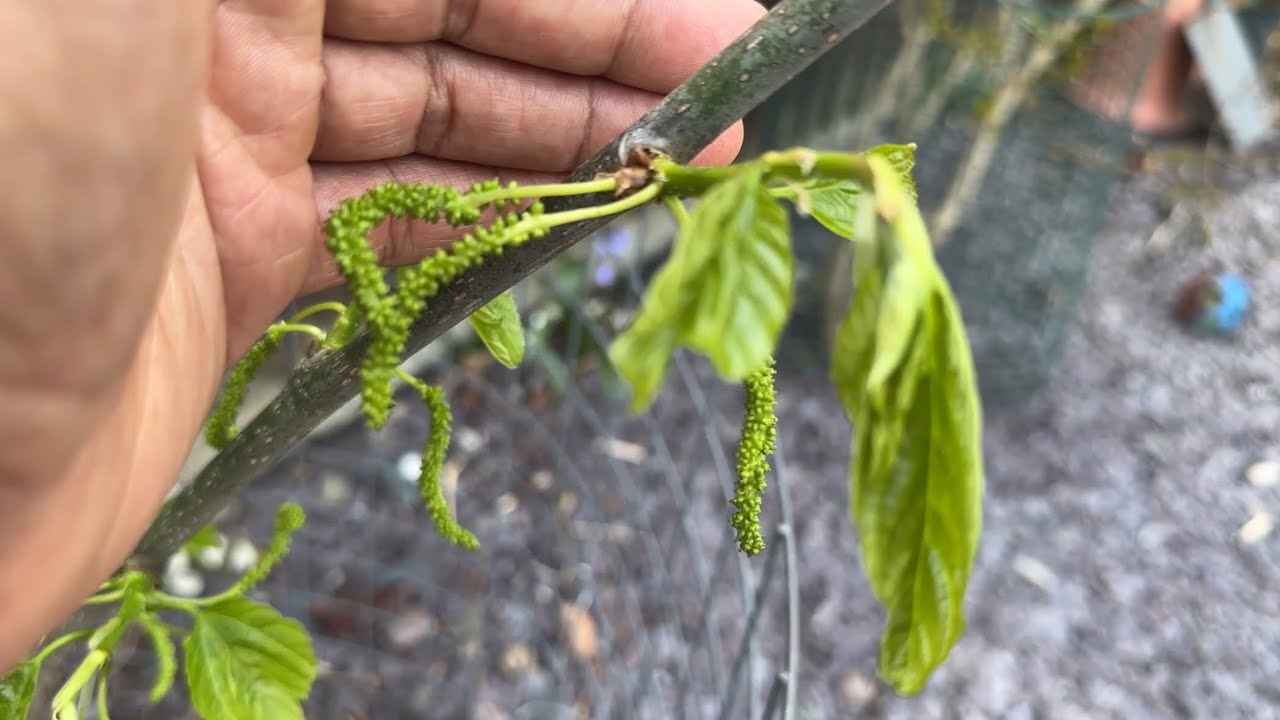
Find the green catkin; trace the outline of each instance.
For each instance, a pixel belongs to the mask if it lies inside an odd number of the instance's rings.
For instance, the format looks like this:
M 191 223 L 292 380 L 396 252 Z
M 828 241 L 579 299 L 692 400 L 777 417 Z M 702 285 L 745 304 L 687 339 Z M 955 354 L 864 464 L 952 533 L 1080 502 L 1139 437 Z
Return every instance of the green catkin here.
M 270 545 L 260 556 L 258 562 L 243 575 L 226 594 L 243 595 L 264 579 L 284 557 L 288 553 L 293 533 L 305 523 L 305 513 L 300 506 L 292 502 L 285 502 L 277 511 L 274 531 Z
M 370 426 L 376 429 L 384 424 L 390 411 L 392 396 L 391 386 L 395 370 L 400 365 L 411 325 L 421 315 L 429 299 L 467 270 L 481 264 L 484 260 L 501 254 L 506 247 L 520 244 L 531 238 L 544 236 L 547 231 L 531 221 L 543 212 L 543 204 L 535 202 L 527 211 L 518 215 L 513 213 L 498 219 L 489 228 L 478 228 L 446 249 L 442 249 L 415 265 L 397 269 L 398 290 L 381 308 L 382 315 L 377 323 L 371 323 L 371 342 L 361 370 L 364 398 L 363 411 Z
M 408 217 L 429 222 L 444 221 L 455 227 L 477 223 L 486 207 L 504 208 L 507 200 L 476 204 L 471 199 L 474 195 L 491 192 L 502 187 L 497 179 L 473 184 L 466 194 L 442 185 L 404 185 L 389 183 L 374 187 L 361 196 L 339 203 L 325 223 L 326 244 L 347 284 L 353 301 L 368 326 L 372 344 L 361 368 L 362 410 L 369 427 L 376 429 L 385 425 L 392 403 L 391 384 L 395 368 L 399 365 L 410 326 L 425 306 L 426 301 L 465 270 L 478 264 L 483 258 L 500 254 L 503 248 L 546 233 L 544 229 L 527 226 L 513 232 L 521 220 L 542 213 L 540 202 L 518 217 L 513 214 L 496 221 L 491 228 L 479 228 L 459 242 L 416 265 L 398 270 L 399 290 L 392 296 L 368 239 L 368 233 L 388 218 Z
M 478 541 L 472 533 L 459 525 L 452 515 L 444 496 L 441 475 L 451 438 L 451 411 L 442 388 L 430 386 L 411 376 L 403 376 L 407 383 L 416 389 L 431 415 L 430 431 L 422 455 L 418 487 L 421 498 L 440 535 L 454 544 L 464 548 L 473 550 L 479 547 Z
M 249 385 L 265 361 L 279 346 L 280 333 L 269 331 L 258 340 L 233 368 L 227 379 L 215 405 L 214 410 L 205 428 L 205 441 L 211 448 L 222 449 L 238 435 L 240 429 L 235 426 L 237 416 L 247 395 Z
M 735 496 L 732 502 L 736 510 L 731 517 L 731 525 L 736 531 L 740 550 L 749 555 L 758 555 L 765 547 L 760 524 L 761 501 L 766 485 L 766 475 L 769 469 L 768 460 L 775 450 L 777 418 L 775 412 L 776 396 L 774 384 L 775 370 L 774 361 L 771 357 L 765 365 L 744 380 L 745 402 L 745 415 L 737 455 L 737 480 L 735 486 Z
M 149 696 L 150 702 L 155 705 L 166 695 L 171 687 L 176 676 L 176 651 L 167 629 L 163 623 L 152 614 L 144 614 L 139 620 L 143 629 L 153 645 L 157 661 L 157 674 Z

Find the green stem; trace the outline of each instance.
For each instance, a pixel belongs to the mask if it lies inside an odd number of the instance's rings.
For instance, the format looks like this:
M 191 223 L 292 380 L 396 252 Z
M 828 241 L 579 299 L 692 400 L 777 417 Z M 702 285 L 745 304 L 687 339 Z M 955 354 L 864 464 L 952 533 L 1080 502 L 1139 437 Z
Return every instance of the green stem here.
M 398 366 L 395 371 L 397 376 L 407 385 L 421 393 L 424 392 L 427 387 L 424 382 L 408 373 Z
M 618 185 L 616 179 L 609 177 L 587 181 L 537 185 L 515 185 L 464 196 L 461 200 L 475 209 L 499 201 L 556 197 L 566 197 L 614 191 Z
M 105 593 L 101 593 L 89 598 L 82 603 L 86 605 L 104 604 L 117 601 L 123 597 L 125 593 L 123 589 Z
M 672 195 L 666 195 L 663 199 L 669 210 L 677 220 L 678 225 L 682 230 L 686 228 L 691 218 L 687 207 L 676 197 Z
M 682 165 L 666 158 L 656 158 L 654 165 L 663 180 L 663 194 L 682 197 L 698 196 L 755 163 L 765 166 L 765 180 L 797 180 L 818 177 L 852 180 L 870 188 L 873 183 L 873 175 L 864 155 L 860 153 L 818 152 L 807 148 L 793 148 L 788 150 L 767 152 L 751 163 L 739 163 L 727 166 L 705 168 Z
M 201 607 L 211 605 L 238 593 L 223 592 L 215 595 L 201 598 L 183 598 L 171 595 L 162 591 L 154 590 L 148 597 L 147 604 L 149 608 L 177 610 L 193 615 L 199 613 Z
M 90 681 L 98 670 L 102 667 L 109 657 L 111 651 L 100 648 L 94 650 L 88 654 L 72 675 L 60 689 L 52 701 L 51 706 L 56 714 L 60 713 L 80 692 Z
M 314 338 L 319 342 L 323 343 L 327 337 L 327 333 L 319 327 L 303 323 L 298 323 L 287 322 L 274 324 L 269 330 L 277 335 L 289 332 L 297 332 L 307 334 Z
M 329 301 L 314 304 L 303 309 L 294 315 L 288 320 L 288 324 L 293 324 L 298 323 L 311 316 L 321 312 L 334 312 L 340 314 L 346 312 L 346 307 L 343 303 L 335 301 Z
M 89 637 L 94 633 L 94 629 L 86 629 L 63 635 L 53 641 L 43 648 L 32 658 L 31 662 L 36 665 L 40 665 L 50 656 L 56 651 L 69 644 Z
M 858 153 L 817 152 L 805 148 L 796 148 L 784 151 L 766 152 L 761 157 L 761 162 L 767 167 L 767 179 L 807 179 L 815 176 L 833 179 L 852 180 L 866 187 L 872 187 L 874 183 L 873 174 L 864 154 Z
M 110 673 L 110 659 L 108 658 L 98 676 L 96 694 L 96 700 L 98 720 L 110 720 L 110 716 L 108 706 L 108 681 Z
M 661 183 L 653 183 L 626 197 L 604 205 L 592 206 L 531 217 L 517 224 L 516 228 L 523 230 L 533 226 L 547 229 L 584 221 L 603 218 L 622 213 L 640 206 L 657 198 L 662 190 Z
M 732 164 L 727 166 L 703 167 L 693 167 L 680 164 L 668 158 L 660 158 L 654 160 L 654 166 L 662 180 L 664 193 L 680 197 L 699 196 L 714 186 L 736 175 L 744 169 L 756 163 L 756 161 Z

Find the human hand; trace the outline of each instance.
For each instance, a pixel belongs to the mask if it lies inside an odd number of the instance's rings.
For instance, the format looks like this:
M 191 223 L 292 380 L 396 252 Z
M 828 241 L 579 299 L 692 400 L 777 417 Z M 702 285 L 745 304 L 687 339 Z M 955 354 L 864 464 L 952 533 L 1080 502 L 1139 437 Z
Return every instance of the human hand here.
M 22 4 L 0 8 L 0 33 L 13 61 L 0 70 L 0 153 L 0 376 L 0 562 L 0 674 L 9 668 L 120 564 L 151 522 L 196 437 L 223 374 L 295 296 L 334 284 L 339 278 L 325 253 L 319 224 L 336 202 L 386 180 L 463 184 L 497 175 L 526 182 L 558 178 L 600 148 L 764 13 L 753 0 L 590 2 L 586 0 L 209 0 L 183 2 L 122 0 L 109 4 L 49 0 L 35 11 Z M 373 237 L 385 264 L 412 263 L 456 236 L 455 230 L 394 221 Z M 704 153 L 700 162 L 726 163 L 737 153 L 741 132 L 735 128 Z
M 1173 26 L 1180 26 L 1196 18 L 1203 11 L 1203 0 L 1168 0 L 1163 5 L 1162 10 L 1166 23 Z

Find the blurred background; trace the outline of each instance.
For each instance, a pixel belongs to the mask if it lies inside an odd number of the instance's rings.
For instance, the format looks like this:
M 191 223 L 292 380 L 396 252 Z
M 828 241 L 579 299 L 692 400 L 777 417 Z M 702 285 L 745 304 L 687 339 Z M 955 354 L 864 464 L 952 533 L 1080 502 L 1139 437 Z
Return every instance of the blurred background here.
M 1271 532 L 1280 490 L 1280 145 L 1240 135 L 1261 121 L 1280 78 L 1280 3 L 1205 3 L 1227 22 L 1181 29 L 1221 57 L 1200 62 L 1184 95 L 1203 122 L 1166 137 L 1137 134 L 1125 118 L 1169 35 L 1156 4 L 1039 0 L 898 0 L 749 117 L 746 156 L 789 145 L 857 150 L 881 142 L 916 142 L 920 198 L 969 328 L 986 408 L 987 501 L 983 541 L 967 602 L 969 629 L 923 694 L 899 699 L 874 673 L 883 617 L 865 586 L 848 515 L 849 428 L 825 378 L 830 332 L 847 304 L 850 247 L 801 217 L 793 218 L 801 294 L 779 358 L 780 449 L 765 499 L 766 553 L 750 560 L 737 553 L 728 520 L 741 393 L 717 381 L 702 361 L 682 355 L 653 411 L 633 418 L 603 352 L 629 317 L 673 230 L 661 213 L 635 212 L 574 249 L 518 289 L 531 349 L 518 372 L 495 365 L 462 326 L 410 361 L 413 372 L 445 386 L 456 416 L 445 482 L 461 522 L 481 539 L 478 552 L 458 550 L 436 537 L 413 487 L 430 417 L 406 394 L 385 430 L 372 434 L 349 412 L 340 413 L 218 519 L 230 551 L 195 558 L 180 580 L 207 589 L 223 585 L 249 544 L 267 541 L 276 506 L 292 498 L 310 514 L 290 556 L 259 593 L 310 630 L 323 663 L 306 715 L 315 719 L 838 718 L 1280 718 L 1280 547 Z M 1174 311 L 1180 290 L 1201 273 L 1238 278 L 1252 299 L 1245 317 L 1213 336 L 1190 331 Z M 182 693 L 154 708 L 144 701 L 153 668 L 140 652 L 111 684 L 119 718 L 185 718 Z M 288 372 L 285 361 L 257 387 L 251 406 L 267 401 Z M 1260 82 L 1252 99 L 1221 95 L 1224 77 Z

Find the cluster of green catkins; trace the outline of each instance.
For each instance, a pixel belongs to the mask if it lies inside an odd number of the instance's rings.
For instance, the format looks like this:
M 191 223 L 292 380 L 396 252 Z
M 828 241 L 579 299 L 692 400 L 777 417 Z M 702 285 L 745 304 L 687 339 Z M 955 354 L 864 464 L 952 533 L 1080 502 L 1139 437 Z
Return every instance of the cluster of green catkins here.
M 370 428 L 378 429 L 386 422 L 392 403 L 392 382 L 395 370 L 399 366 L 411 325 L 424 309 L 428 300 L 463 272 L 481 263 L 485 258 L 501 254 L 504 248 L 546 234 L 544 227 L 529 220 L 543 212 L 542 204 L 535 202 L 523 213 L 499 217 L 491 227 L 475 229 L 461 240 L 414 265 L 397 269 L 398 291 L 390 293 L 367 237 L 370 232 L 387 219 L 408 217 L 429 222 L 444 220 L 453 227 L 477 223 L 483 209 L 468 201 L 470 195 L 498 189 L 498 180 L 474 184 L 468 194 L 446 186 L 385 184 L 374 187 L 361 196 L 345 200 L 336 207 L 325 224 L 326 244 L 348 285 L 354 304 L 361 310 L 372 341 L 362 367 L 362 409 Z M 500 211 L 504 202 L 494 203 Z
M 744 381 L 745 401 L 745 413 L 737 455 L 737 479 L 733 504 L 736 509 L 731 518 L 731 525 L 736 531 L 740 550 L 749 555 L 756 555 L 764 549 L 765 543 L 761 532 L 760 517 L 762 496 L 766 486 L 766 475 L 769 469 L 768 460 L 775 450 L 777 419 L 775 412 L 776 397 L 774 384 L 775 364 L 772 358 Z
M 415 265 L 397 269 L 397 288 L 391 291 L 367 235 L 387 219 L 403 217 L 458 226 L 476 224 L 489 204 L 501 212 L 508 200 L 478 201 L 477 195 L 492 194 L 502 187 L 498 179 L 475 184 L 465 193 L 447 186 L 391 183 L 376 186 L 360 196 L 342 201 L 332 212 L 324 226 L 327 246 L 352 296 L 321 344 L 326 350 L 341 347 L 353 337 L 362 320 L 371 340 L 361 368 L 362 412 L 369 426 L 377 430 L 387 422 L 392 404 L 393 385 L 411 327 L 434 295 L 465 271 L 513 246 L 546 234 L 546 227 L 536 219 L 544 212 L 541 202 L 533 202 L 525 211 L 498 217 L 489 227 L 479 228 Z M 419 488 L 427 508 L 441 535 L 464 548 L 476 548 L 477 539 L 452 519 L 441 488 L 440 475 L 449 442 L 450 410 L 442 392 L 404 374 L 400 376 L 416 388 L 432 413 L 431 433 L 424 452 Z M 239 433 L 235 421 L 251 380 L 271 353 L 278 347 L 282 335 L 299 327 L 281 321 L 273 325 L 230 372 L 205 431 L 206 442 L 217 449 L 226 446 Z
M 372 188 L 360 196 L 341 201 L 324 224 L 327 246 L 350 291 L 351 301 L 341 312 L 328 333 L 308 326 L 322 337 L 321 347 L 330 351 L 347 343 L 363 321 L 371 340 L 361 366 L 362 412 L 369 427 L 379 430 L 387 421 L 393 401 L 393 382 L 397 376 L 416 389 L 431 413 L 431 433 L 424 449 L 418 490 L 441 536 L 464 548 L 478 548 L 476 537 L 453 520 L 443 493 L 440 476 L 450 440 L 451 413 L 443 392 L 399 371 L 412 323 L 422 314 L 431 298 L 466 271 L 511 247 L 545 235 L 550 224 L 541 202 L 533 201 L 525 211 L 500 215 L 488 226 L 474 229 L 457 242 L 414 265 L 397 268 L 395 289 L 390 288 L 367 236 L 378 226 L 390 218 L 404 218 L 460 226 L 477 224 L 487 206 L 502 212 L 506 203 L 498 180 L 474 184 L 466 193 L 447 186 L 387 183 Z M 742 551 L 755 556 L 764 548 L 759 518 L 769 459 L 775 448 L 776 420 L 774 413 L 773 360 L 746 380 L 747 411 L 737 457 L 738 479 L 732 522 Z M 300 329 L 299 325 L 282 322 L 273 325 L 232 370 L 206 428 L 206 441 L 213 447 L 222 448 L 239 434 L 234 422 L 250 381 L 286 332 Z

